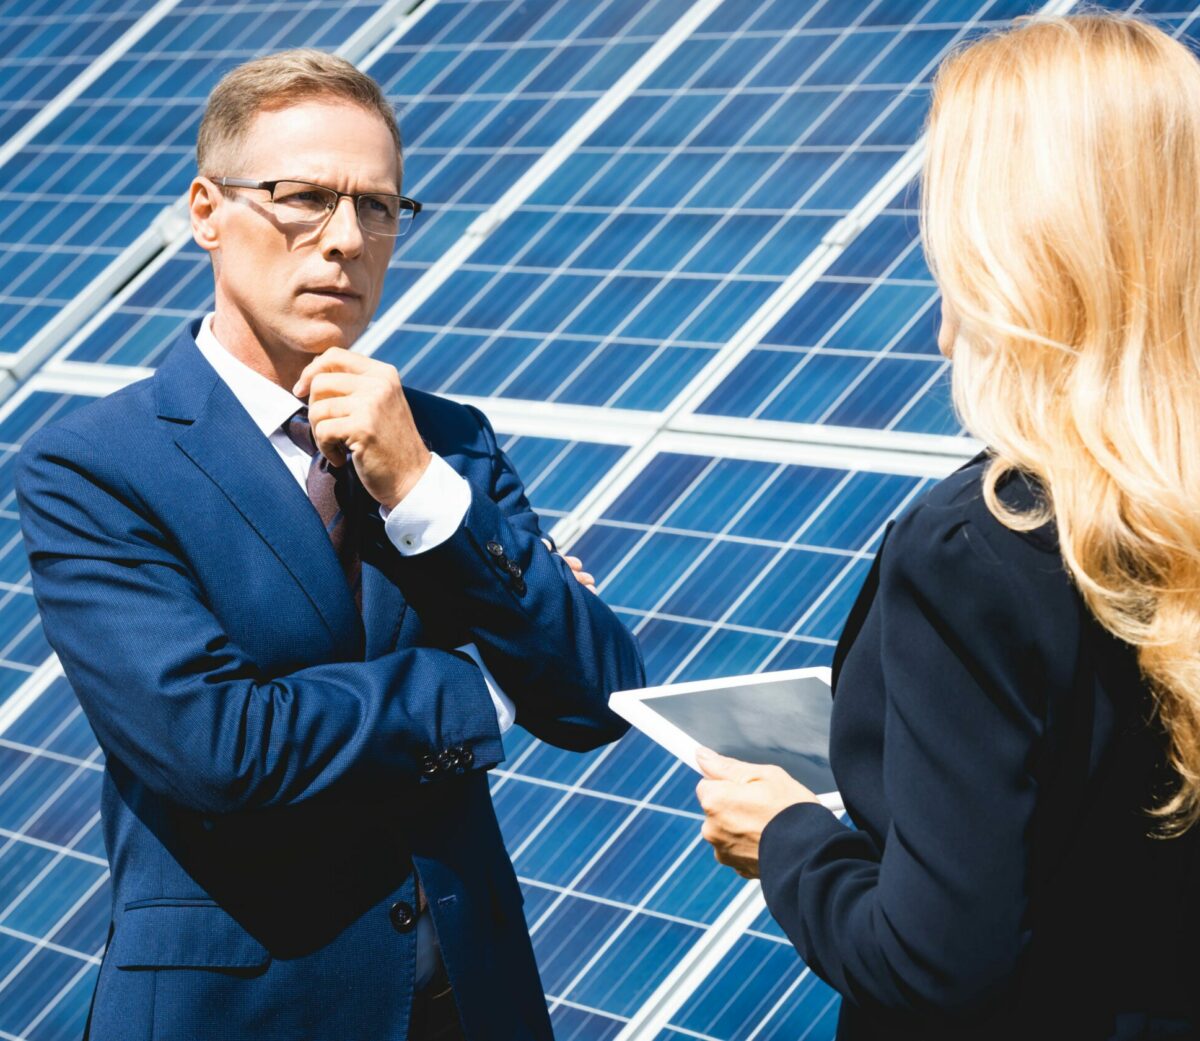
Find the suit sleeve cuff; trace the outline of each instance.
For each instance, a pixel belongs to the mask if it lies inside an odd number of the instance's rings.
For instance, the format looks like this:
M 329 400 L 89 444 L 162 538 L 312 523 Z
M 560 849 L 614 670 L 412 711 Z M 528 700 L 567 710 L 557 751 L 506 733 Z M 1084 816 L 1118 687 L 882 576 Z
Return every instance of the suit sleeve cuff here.
M 773 817 L 766 825 L 760 837 L 759 850 L 759 871 L 766 891 L 769 880 L 795 869 L 798 863 L 807 859 L 828 838 L 846 830 L 846 826 L 829 809 L 818 803 L 804 802 L 788 806 Z
M 389 511 L 381 505 L 379 514 L 384 518 L 387 537 L 401 555 L 410 556 L 422 553 L 446 541 L 461 525 L 471 501 L 470 485 L 441 457 L 434 452 L 425 471 L 406 496 Z

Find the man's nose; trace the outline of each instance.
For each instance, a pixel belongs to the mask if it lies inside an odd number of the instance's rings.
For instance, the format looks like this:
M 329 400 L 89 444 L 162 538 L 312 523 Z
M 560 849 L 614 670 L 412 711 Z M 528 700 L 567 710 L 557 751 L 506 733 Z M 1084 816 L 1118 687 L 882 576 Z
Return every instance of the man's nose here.
M 327 255 L 335 253 L 345 256 L 356 256 L 361 252 L 363 245 L 363 238 L 357 215 L 355 200 L 347 196 L 342 196 L 337 202 L 324 227 L 321 239 L 322 251 Z

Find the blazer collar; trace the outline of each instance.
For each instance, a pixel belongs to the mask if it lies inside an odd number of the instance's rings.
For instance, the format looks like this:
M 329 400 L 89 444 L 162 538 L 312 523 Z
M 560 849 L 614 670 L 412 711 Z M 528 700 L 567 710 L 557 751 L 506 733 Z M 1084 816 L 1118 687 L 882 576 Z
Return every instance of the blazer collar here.
M 278 557 L 313 604 L 330 631 L 338 657 L 343 660 L 362 660 L 365 640 L 364 627 L 327 533 L 306 495 L 241 404 L 198 349 L 192 336 L 199 326 L 198 320 L 182 332 L 155 373 L 155 393 L 159 417 L 180 424 L 173 437 L 183 452 L 216 484 L 255 532 Z M 363 591 L 364 615 L 368 610 L 368 597 L 380 598 L 377 576 L 368 577 L 364 561 Z

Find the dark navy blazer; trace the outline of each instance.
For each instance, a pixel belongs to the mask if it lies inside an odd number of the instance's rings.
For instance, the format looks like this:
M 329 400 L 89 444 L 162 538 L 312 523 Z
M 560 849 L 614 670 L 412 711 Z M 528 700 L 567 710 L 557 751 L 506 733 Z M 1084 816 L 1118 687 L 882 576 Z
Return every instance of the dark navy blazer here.
M 830 760 L 855 830 L 814 804 L 791 806 L 768 823 L 761 842 L 761 875 L 768 906 L 806 962 L 843 995 L 839 1041 L 883 1038 L 973 1039 L 1197 1037 L 1200 943 L 1198 830 L 1171 841 L 1149 838 L 1146 808 L 1169 781 L 1163 740 L 1131 649 L 1107 635 L 1088 612 L 1061 563 L 1053 524 L 1022 535 L 997 522 L 982 499 L 983 455 L 935 487 L 890 528 L 841 638 L 836 659 Z M 1015 476 L 1000 488 L 1003 500 L 1023 510 L 1036 502 L 1037 488 Z
M 418 556 L 403 558 L 388 541 L 374 500 L 356 486 L 364 518 L 361 618 L 320 520 L 299 484 L 185 332 L 154 375 L 37 431 L 20 454 L 15 483 L 43 626 L 106 754 L 101 813 L 112 874 L 113 922 L 94 1000 L 90 1036 L 97 1041 L 399 1040 L 406 1036 L 414 966 L 414 865 L 423 883 L 467 1035 L 473 1041 L 551 1038 L 550 1025 L 523 915 L 521 892 L 501 840 L 489 793 L 486 771 L 504 758 L 495 713 L 479 668 L 451 649 L 473 641 L 529 731 L 554 744 L 581 751 L 614 740 L 626 727 L 605 705 L 611 690 L 644 685 L 637 643 L 600 599 L 575 581 L 563 560 L 547 550 L 517 474 L 479 411 L 411 390 L 407 395 L 420 433 L 472 487 L 465 522 L 447 542 Z

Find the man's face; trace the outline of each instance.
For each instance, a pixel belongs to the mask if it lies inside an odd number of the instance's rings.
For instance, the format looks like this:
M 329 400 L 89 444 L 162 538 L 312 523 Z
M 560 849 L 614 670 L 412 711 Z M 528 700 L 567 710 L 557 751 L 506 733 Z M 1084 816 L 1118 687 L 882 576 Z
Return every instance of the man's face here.
M 343 197 L 324 225 L 284 225 L 274 218 L 267 190 L 236 188 L 219 198 L 212 212 L 215 247 L 218 319 L 222 319 L 222 336 L 255 341 L 282 370 L 293 369 L 331 346 L 350 347 L 364 330 L 378 305 L 394 238 L 364 232 L 358 223 L 353 200 Z M 340 99 L 316 99 L 257 114 L 246 135 L 237 169 L 216 171 L 218 175 L 256 180 L 296 179 L 352 193 L 371 192 L 399 193 L 401 172 L 393 138 L 378 114 Z

